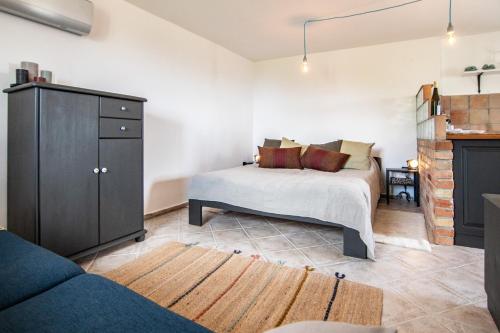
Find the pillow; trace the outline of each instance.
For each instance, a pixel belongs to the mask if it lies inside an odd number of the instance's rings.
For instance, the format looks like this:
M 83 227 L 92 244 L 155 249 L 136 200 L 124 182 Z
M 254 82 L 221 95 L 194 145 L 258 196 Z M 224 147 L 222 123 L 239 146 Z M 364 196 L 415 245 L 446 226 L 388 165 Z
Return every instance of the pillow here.
M 310 146 L 307 150 L 305 154 L 301 158 L 302 167 L 306 168 L 329 172 L 337 172 L 344 167 L 350 155 L 338 152 L 336 152 Z
M 344 167 L 349 169 L 368 170 L 370 166 L 370 160 L 371 150 L 374 144 L 375 143 L 364 143 L 360 142 L 350 141 L 343 140 L 342 143 L 340 152 L 346 154 L 351 155 Z
M 301 147 L 301 155 L 303 155 L 306 151 L 308 147 L 308 145 L 304 145 L 293 141 L 288 139 L 288 138 L 283 137 L 281 141 L 281 145 L 280 148 L 290 148 Z
M 341 147 L 342 143 L 342 140 L 336 140 L 338 141 L 334 141 L 323 144 L 314 144 L 310 145 L 312 146 L 323 149 L 336 152 L 340 152 Z
M 303 169 L 300 160 L 300 153 L 301 149 L 300 147 L 290 148 L 278 148 L 258 147 L 260 157 L 259 168 L 275 168 L 298 169 Z
M 281 140 L 277 139 L 271 139 L 265 138 L 265 140 L 263 146 L 263 147 L 267 147 L 280 148 L 281 144 Z

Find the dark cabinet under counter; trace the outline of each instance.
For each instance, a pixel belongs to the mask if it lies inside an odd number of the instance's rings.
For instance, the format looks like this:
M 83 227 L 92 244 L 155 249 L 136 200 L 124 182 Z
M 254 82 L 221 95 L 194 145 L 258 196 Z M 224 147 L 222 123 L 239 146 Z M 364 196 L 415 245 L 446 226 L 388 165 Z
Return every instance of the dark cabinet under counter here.
M 471 140 L 453 139 L 453 164 L 454 186 L 453 198 L 454 202 L 454 216 L 455 244 L 470 247 L 484 248 L 484 203 L 482 195 L 485 193 L 500 194 L 500 140 L 494 139 L 477 139 Z
M 12 232 L 34 243 L 67 257 L 76 258 L 131 239 L 142 240 L 145 234 L 143 215 L 143 110 L 144 98 L 46 83 L 30 83 L 4 90 L 8 95 L 8 197 L 7 228 Z

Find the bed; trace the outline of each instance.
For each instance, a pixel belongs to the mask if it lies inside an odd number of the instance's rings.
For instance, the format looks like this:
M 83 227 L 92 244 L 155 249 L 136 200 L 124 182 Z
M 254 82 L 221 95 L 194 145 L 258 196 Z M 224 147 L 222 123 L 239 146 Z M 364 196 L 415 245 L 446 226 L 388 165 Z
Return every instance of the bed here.
M 303 222 L 334 226 L 343 228 L 344 246 L 344 255 L 360 258 L 375 258 L 372 224 L 380 194 L 380 162 L 371 157 L 370 170 L 361 170 L 343 169 L 336 173 L 325 172 L 308 169 L 265 169 L 254 165 L 250 165 L 215 171 L 197 175 L 192 178 L 188 189 L 189 207 L 189 224 L 202 226 L 202 208 L 207 207 Z

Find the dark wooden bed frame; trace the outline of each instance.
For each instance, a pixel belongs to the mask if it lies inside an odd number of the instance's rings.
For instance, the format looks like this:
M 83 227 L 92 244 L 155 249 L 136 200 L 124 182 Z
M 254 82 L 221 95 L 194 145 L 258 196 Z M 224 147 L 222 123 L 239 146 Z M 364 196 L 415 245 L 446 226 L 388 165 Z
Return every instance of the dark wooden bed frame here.
M 223 202 L 198 200 L 194 199 L 189 199 L 189 224 L 198 226 L 202 226 L 203 222 L 203 218 L 202 213 L 203 207 L 215 208 L 230 211 L 268 217 L 315 224 L 337 227 L 343 229 L 343 255 L 364 259 L 367 259 L 367 248 L 365 244 L 361 239 L 358 231 L 335 223 L 312 218 L 277 214 L 259 211 L 231 205 Z M 381 166 L 381 159 L 377 157 L 374 157 L 380 168 Z
M 204 207 L 216 208 L 236 212 L 268 217 L 283 219 L 287 220 L 317 224 L 337 227 L 343 229 L 344 245 L 343 255 L 366 259 L 367 257 L 367 250 L 366 246 L 359 236 L 359 232 L 355 230 L 338 224 L 311 218 L 276 214 L 258 211 L 214 201 L 205 201 L 190 199 L 189 202 L 189 224 L 200 226 L 203 224 L 202 209 Z

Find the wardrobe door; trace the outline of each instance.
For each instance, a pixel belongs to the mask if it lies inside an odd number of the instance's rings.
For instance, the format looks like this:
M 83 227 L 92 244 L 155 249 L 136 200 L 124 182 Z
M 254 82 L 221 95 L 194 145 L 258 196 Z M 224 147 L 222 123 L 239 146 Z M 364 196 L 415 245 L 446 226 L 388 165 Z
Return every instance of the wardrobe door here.
M 143 230 L 143 186 L 142 139 L 100 139 L 99 157 L 101 169 L 100 180 L 100 244 L 105 243 L 118 238 Z
M 51 90 L 41 89 L 40 97 L 39 182 L 40 201 L 39 205 L 40 217 L 40 242 L 42 246 L 64 256 L 68 256 L 94 246 L 98 245 L 98 172 L 98 150 L 98 125 L 99 99 L 95 96 Z

